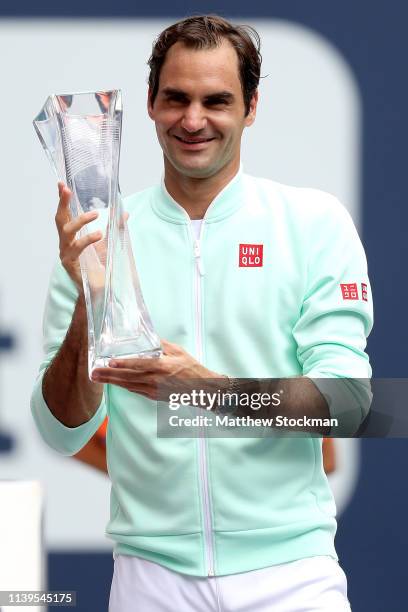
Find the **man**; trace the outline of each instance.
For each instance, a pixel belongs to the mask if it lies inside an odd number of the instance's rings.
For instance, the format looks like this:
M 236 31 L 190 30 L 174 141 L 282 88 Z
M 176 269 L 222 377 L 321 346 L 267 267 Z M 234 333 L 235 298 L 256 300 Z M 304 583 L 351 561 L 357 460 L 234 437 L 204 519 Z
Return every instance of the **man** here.
M 60 238 L 60 263 L 52 277 L 45 318 L 45 359 L 33 394 L 32 410 L 40 431 L 49 444 L 62 453 L 73 454 L 86 444 L 108 413 L 107 456 L 112 485 L 111 516 L 106 532 L 115 542 L 115 567 L 110 604 L 111 612 L 179 610 L 328 611 L 349 610 L 345 576 L 338 564 L 333 542 L 336 528 L 334 503 L 323 469 L 320 437 L 214 438 L 158 438 L 156 428 L 157 386 L 165 380 L 210 379 L 233 386 L 235 377 L 278 378 L 285 415 L 327 418 L 344 409 L 321 379 L 370 378 L 370 369 L 364 349 L 372 318 L 364 252 L 348 213 L 332 196 L 315 190 L 293 188 L 244 175 L 240 167 L 240 147 L 243 130 L 255 121 L 260 71 L 258 37 L 252 30 L 234 26 L 217 16 L 190 17 L 166 29 L 155 43 L 150 61 L 148 112 L 155 125 L 164 160 L 164 183 L 127 199 L 128 222 L 145 300 L 165 353 L 160 359 L 111 360 L 108 368 L 94 370 L 93 382 L 88 380 L 86 318 L 78 258 L 83 249 L 101 239 L 99 232 L 77 240 L 76 232 L 96 216 L 92 212 L 72 221 L 69 212 L 70 191 L 61 184 L 56 222 Z M 368 409 L 364 389 L 351 383 L 347 387 L 347 420 L 355 432 Z

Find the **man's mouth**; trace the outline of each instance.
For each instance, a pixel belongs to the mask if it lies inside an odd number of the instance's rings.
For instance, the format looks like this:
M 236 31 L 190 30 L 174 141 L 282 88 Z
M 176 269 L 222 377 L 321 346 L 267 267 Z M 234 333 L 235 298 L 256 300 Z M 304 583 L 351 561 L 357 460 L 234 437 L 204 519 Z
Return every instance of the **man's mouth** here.
M 175 135 L 174 135 L 176 139 L 185 144 L 199 144 L 207 142 L 214 140 L 214 137 L 206 138 L 186 138 Z

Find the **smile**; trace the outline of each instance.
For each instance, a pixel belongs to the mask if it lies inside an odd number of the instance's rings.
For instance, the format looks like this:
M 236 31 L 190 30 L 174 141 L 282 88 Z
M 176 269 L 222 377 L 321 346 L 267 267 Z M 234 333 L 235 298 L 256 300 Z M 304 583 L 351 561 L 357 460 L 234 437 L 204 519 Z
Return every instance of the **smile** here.
M 176 139 L 184 144 L 189 145 L 193 145 L 202 144 L 214 140 L 214 137 L 208 138 L 192 138 L 190 139 L 184 138 L 174 135 Z

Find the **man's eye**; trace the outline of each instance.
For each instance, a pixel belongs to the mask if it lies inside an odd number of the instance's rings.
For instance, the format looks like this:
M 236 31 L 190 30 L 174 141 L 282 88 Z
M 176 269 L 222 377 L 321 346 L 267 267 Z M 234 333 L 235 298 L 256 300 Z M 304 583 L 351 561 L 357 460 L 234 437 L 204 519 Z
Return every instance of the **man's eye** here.
M 207 101 L 206 104 L 206 105 L 210 107 L 219 106 L 226 106 L 230 103 L 226 100 L 221 98 L 219 99 L 212 99 Z
M 174 104 L 182 104 L 186 103 L 186 100 L 184 98 L 176 96 L 166 98 L 167 102 Z

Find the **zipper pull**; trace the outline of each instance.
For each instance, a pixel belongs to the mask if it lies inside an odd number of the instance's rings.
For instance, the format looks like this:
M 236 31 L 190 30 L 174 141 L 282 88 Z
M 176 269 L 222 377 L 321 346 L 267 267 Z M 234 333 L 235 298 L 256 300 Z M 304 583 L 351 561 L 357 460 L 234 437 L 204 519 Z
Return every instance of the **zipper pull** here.
M 196 260 L 197 265 L 200 276 L 203 276 L 205 272 L 204 273 L 204 269 L 201 255 L 200 244 L 199 240 L 195 240 L 194 245 L 194 256 Z

